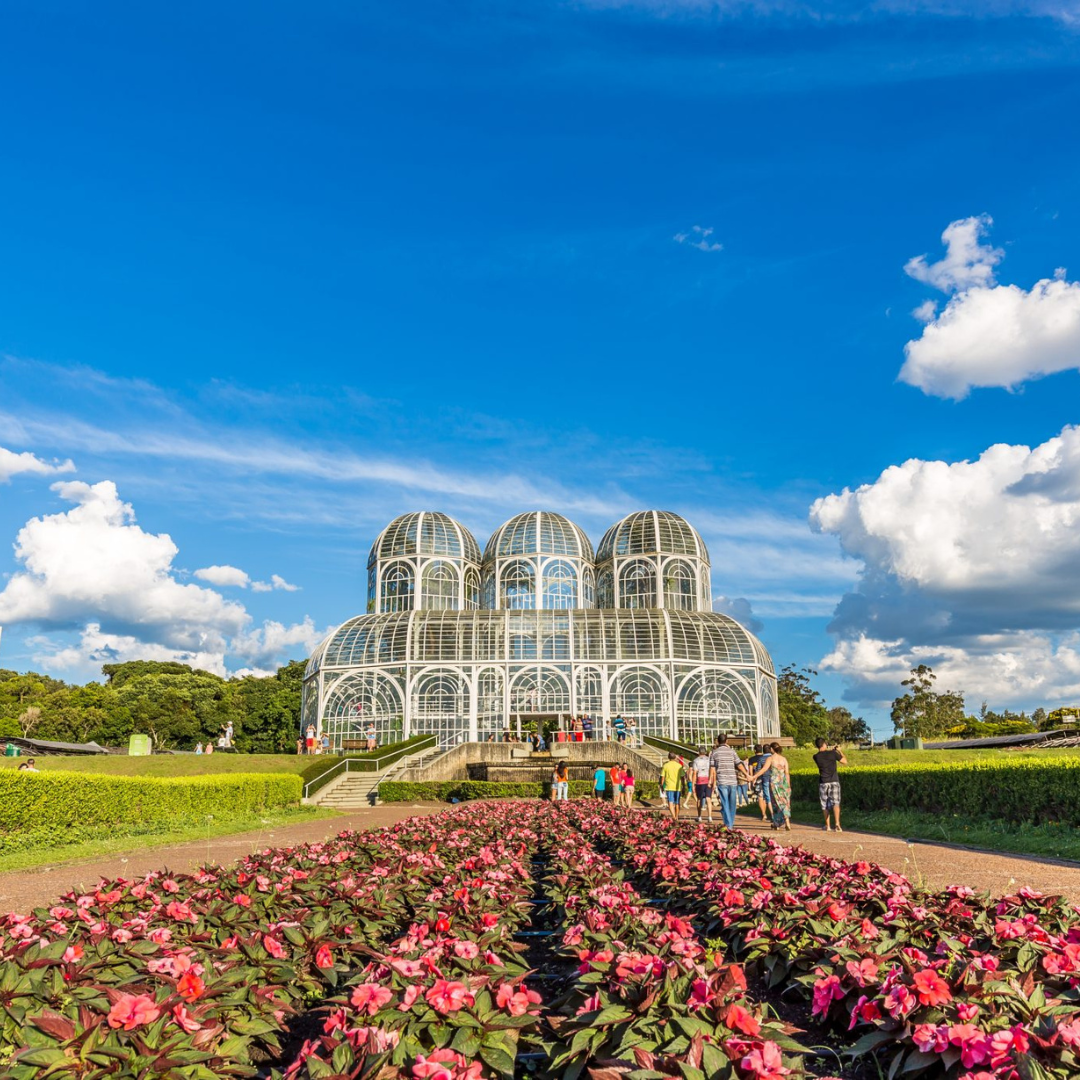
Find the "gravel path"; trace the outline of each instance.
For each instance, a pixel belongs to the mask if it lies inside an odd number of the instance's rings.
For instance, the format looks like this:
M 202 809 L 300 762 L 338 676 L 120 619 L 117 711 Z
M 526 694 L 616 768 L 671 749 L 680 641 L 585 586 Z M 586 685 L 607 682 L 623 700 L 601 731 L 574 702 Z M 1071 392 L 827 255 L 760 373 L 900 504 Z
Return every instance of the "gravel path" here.
M 101 878 L 136 877 L 163 867 L 175 872 L 187 872 L 206 862 L 229 863 L 257 849 L 322 840 L 348 829 L 361 830 L 382 827 L 413 815 L 434 813 L 446 808 L 444 804 L 390 804 L 353 811 L 336 818 L 288 826 L 272 831 L 254 832 L 138 851 L 23 871 L 0 873 L 0 911 L 24 912 L 53 902 L 70 887 L 93 887 Z M 932 890 L 951 884 L 963 884 L 998 895 L 1011 892 L 1026 884 L 1047 894 L 1060 894 L 1080 903 L 1080 864 L 1013 855 L 1001 855 L 921 841 L 910 846 L 901 839 L 861 832 L 827 833 L 809 826 L 793 825 L 791 833 L 781 834 L 787 843 L 839 858 L 874 862 L 904 874 Z M 746 817 L 739 817 L 740 829 L 772 836 L 777 834 Z

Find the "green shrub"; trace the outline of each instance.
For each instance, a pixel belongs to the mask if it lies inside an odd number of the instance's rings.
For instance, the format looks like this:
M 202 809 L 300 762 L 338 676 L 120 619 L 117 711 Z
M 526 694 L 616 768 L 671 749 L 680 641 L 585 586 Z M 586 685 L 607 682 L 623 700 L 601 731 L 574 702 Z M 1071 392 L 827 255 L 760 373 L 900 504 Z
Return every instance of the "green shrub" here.
M 455 798 L 463 801 L 471 799 L 516 798 L 542 799 L 550 796 L 551 785 L 546 782 L 529 782 L 507 783 L 488 781 L 455 780 L 438 782 L 414 783 L 389 781 L 379 785 L 379 797 L 384 802 L 449 801 Z M 582 798 L 591 796 L 593 788 L 591 781 L 569 781 L 569 793 L 572 798 Z M 637 781 L 636 792 L 639 797 L 658 798 L 658 784 L 652 781 Z
M 298 803 L 302 787 L 300 776 L 285 774 L 223 774 L 166 779 L 59 772 L 37 773 L 0 770 L 0 852 L 21 849 L 36 843 L 54 844 L 61 840 L 80 839 L 80 833 L 108 826 L 122 832 L 127 827 L 166 822 L 178 826 L 204 821 L 209 814 L 217 818 L 237 817 Z
M 945 764 L 912 764 L 863 767 L 841 771 L 843 805 L 862 810 L 921 810 L 939 814 L 955 814 L 1017 822 L 1055 821 L 1080 826 L 1080 759 L 1040 758 L 1010 761 L 970 761 Z M 800 770 L 792 772 L 793 798 L 797 801 L 817 801 L 818 773 Z

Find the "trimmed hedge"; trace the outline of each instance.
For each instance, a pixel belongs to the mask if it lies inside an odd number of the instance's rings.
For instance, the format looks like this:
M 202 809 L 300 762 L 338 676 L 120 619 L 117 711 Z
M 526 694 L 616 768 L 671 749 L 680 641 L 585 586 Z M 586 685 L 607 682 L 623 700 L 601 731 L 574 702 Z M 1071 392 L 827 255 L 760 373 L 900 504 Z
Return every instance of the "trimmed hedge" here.
M 380 799 L 384 802 L 427 801 L 449 801 L 454 798 L 464 801 L 472 799 L 515 798 L 543 799 L 550 796 L 551 785 L 547 782 L 532 782 L 504 783 L 489 781 L 458 780 L 437 782 L 417 783 L 388 781 L 379 785 L 378 791 Z M 569 781 L 569 795 L 573 798 L 591 797 L 593 788 L 591 781 Z M 651 781 L 638 781 L 635 786 L 637 797 L 658 798 L 658 783 Z
M 26 848 L 29 838 L 51 843 L 86 830 L 108 826 L 122 832 L 126 827 L 162 823 L 181 825 L 204 821 L 208 813 L 217 818 L 240 817 L 273 808 L 298 805 L 302 788 L 300 776 L 287 774 L 220 774 L 166 779 L 100 775 L 71 772 L 24 772 L 0 770 L 0 851 Z
M 1051 821 L 1080 826 L 1080 757 L 986 762 L 974 761 L 952 764 L 913 764 L 841 768 L 842 804 L 859 810 L 919 810 L 940 814 L 990 818 L 1018 823 Z M 816 771 L 792 771 L 793 798 L 797 801 L 817 801 L 818 776 Z

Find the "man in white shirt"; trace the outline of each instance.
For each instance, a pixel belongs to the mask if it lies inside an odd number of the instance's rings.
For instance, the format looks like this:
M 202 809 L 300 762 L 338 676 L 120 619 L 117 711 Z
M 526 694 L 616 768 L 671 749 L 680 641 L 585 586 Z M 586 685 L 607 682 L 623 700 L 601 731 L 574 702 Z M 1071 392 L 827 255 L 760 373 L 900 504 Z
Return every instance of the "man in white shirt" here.
M 739 774 L 746 775 L 742 762 L 735 750 L 727 745 L 727 734 L 721 733 L 716 740 L 716 745 L 710 757 L 717 796 L 720 803 L 721 812 L 725 827 L 729 829 L 734 828 Z
M 693 780 L 697 805 L 697 821 L 701 820 L 703 806 L 707 810 L 708 817 L 707 821 L 712 822 L 711 796 L 715 775 L 710 758 L 705 747 L 699 747 L 697 755 L 690 764 L 690 774 Z

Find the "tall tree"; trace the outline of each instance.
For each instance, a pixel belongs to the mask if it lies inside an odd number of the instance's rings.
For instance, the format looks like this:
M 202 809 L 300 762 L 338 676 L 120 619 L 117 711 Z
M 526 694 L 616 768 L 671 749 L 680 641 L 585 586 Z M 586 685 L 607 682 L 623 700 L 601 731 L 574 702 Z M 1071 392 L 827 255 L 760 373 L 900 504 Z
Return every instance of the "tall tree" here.
M 850 710 L 842 706 L 838 706 L 828 709 L 829 725 L 829 732 L 827 737 L 831 743 L 844 743 L 861 742 L 870 738 L 871 734 L 868 724 L 860 717 L 854 717 Z
M 830 719 L 822 698 L 810 683 L 810 676 L 816 676 L 817 672 L 809 668 L 797 669 L 791 664 L 783 668 L 778 678 L 778 702 L 782 735 L 792 738 L 798 746 L 810 746 L 818 737 L 829 738 Z
M 907 692 L 894 700 L 891 715 L 895 730 L 907 737 L 940 737 L 953 728 L 962 729 L 968 720 L 965 716 L 963 694 L 950 691 L 939 694 L 934 688 L 936 677 L 931 667 L 922 663 L 911 670 L 911 677 L 902 681 L 902 686 L 909 688 Z

